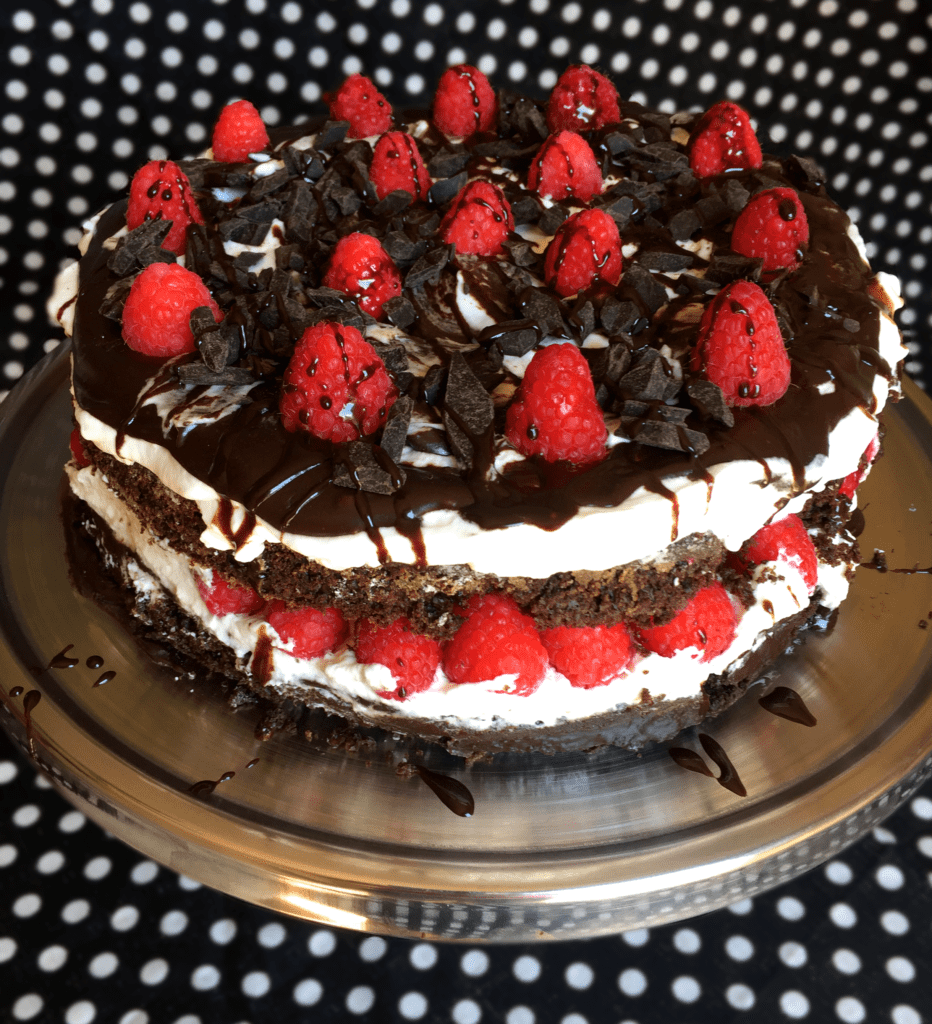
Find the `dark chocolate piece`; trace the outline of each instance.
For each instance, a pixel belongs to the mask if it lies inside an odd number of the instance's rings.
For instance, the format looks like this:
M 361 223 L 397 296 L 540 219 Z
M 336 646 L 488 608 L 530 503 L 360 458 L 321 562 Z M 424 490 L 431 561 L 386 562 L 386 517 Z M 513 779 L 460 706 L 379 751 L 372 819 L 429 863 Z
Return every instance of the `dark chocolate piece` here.
M 654 278 L 650 272 L 636 263 L 629 265 L 624 272 L 622 280 L 626 284 L 633 287 L 651 312 L 655 312 L 668 301 L 666 290 L 662 284 Z
M 316 136 L 315 141 L 315 147 L 318 149 L 328 149 L 340 142 L 344 139 L 350 127 L 350 122 L 346 121 L 337 121 L 327 120 Z
M 452 199 L 467 184 L 468 176 L 467 171 L 463 171 L 452 177 L 442 178 L 433 183 L 429 190 L 429 200 L 438 206 L 442 206 Z
M 415 241 L 402 231 L 390 231 L 382 241 L 383 248 L 397 265 L 402 268 L 408 266 L 426 251 L 427 243 L 422 240 Z
M 429 367 L 421 382 L 421 387 L 424 400 L 428 405 L 438 406 L 442 397 L 447 375 L 446 367 L 439 365 Z
M 122 320 L 124 305 L 132 284 L 132 279 L 122 278 L 109 287 L 99 308 L 99 312 L 105 317 L 118 321 Z
M 376 452 L 374 445 L 364 441 L 354 441 L 339 445 L 334 457 L 333 483 L 339 486 L 384 495 L 391 494 L 404 484 L 406 475 L 385 452 Z
M 763 260 L 761 258 L 749 257 L 736 254 L 715 255 L 705 275 L 711 280 L 723 285 L 742 278 L 756 282 L 761 278 Z
M 414 201 L 411 193 L 405 190 L 398 189 L 389 193 L 373 207 L 372 212 L 378 218 L 390 218 L 402 212 Z
M 667 273 L 679 271 L 691 266 L 695 262 L 695 258 L 691 253 L 681 250 L 680 252 L 660 251 L 640 251 L 636 257 L 638 265 L 649 270 Z
M 443 406 L 443 420 L 453 451 L 462 462 L 469 464 L 474 461 L 475 446 L 489 430 L 493 421 L 494 409 L 491 397 L 469 366 L 461 353 L 457 352 L 451 356 Z
M 394 462 L 398 462 L 401 458 L 405 446 L 407 434 L 414 403 L 410 397 L 402 395 L 394 403 L 389 411 L 388 418 L 383 430 L 380 442 L 380 446 Z
M 612 294 L 605 302 L 600 311 L 600 320 L 606 332 L 611 335 L 630 332 L 640 315 L 637 307 L 633 302 L 619 299 Z
M 534 266 L 538 260 L 538 255 L 534 251 L 530 243 L 523 239 L 519 238 L 507 238 L 503 244 L 504 247 L 509 254 L 513 263 L 519 267 L 527 267 Z
M 395 326 L 401 329 L 408 327 L 415 321 L 417 316 L 415 308 L 408 298 L 404 296 L 396 296 L 383 303 L 383 311 L 388 320 Z
M 682 426 L 662 420 L 648 419 L 642 422 L 632 439 L 638 443 L 670 450 L 685 452 L 691 455 L 700 455 L 709 448 L 709 441 L 706 435 Z M 618 435 L 623 436 L 624 426 L 615 431 Z
M 712 382 L 700 379 L 695 379 L 688 382 L 686 386 L 686 392 L 693 405 L 703 417 L 716 420 L 730 428 L 734 425 L 734 414 L 725 402 L 721 389 Z
M 522 356 L 535 347 L 541 339 L 542 333 L 540 329 L 533 320 L 523 320 L 507 321 L 484 328 L 479 334 L 477 340 L 482 344 L 488 346 L 497 346 L 504 355 L 515 356 Z
M 550 292 L 540 288 L 529 288 L 521 293 L 520 300 L 521 311 L 526 318 L 537 322 L 545 334 L 564 335 L 565 327 L 559 303 Z
M 407 273 L 404 280 L 404 288 L 411 289 L 422 287 L 427 284 L 436 284 L 440 279 L 441 273 L 455 250 L 455 246 L 447 245 L 430 250 L 418 259 Z
M 221 385 L 240 385 L 253 383 L 255 379 L 251 371 L 245 368 L 228 366 L 215 370 L 201 363 L 194 362 L 180 365 L 177 369 L 178 378 L 186 384 Z
M 427 169 L 432 178 L 451 178 L 464 170 L 470 159 L 469 150 L 464 146 L 446 146 L 437 151 L 431 158 L 427 164 Z
M 656 401 L 665 401 L 673 398 L 679 391 L 679 382 L 666 373 L 665 362 L 659 352 L 650 348 L 637 366 L 619 379 L 618 386 L 627 397 L 647 402 Z

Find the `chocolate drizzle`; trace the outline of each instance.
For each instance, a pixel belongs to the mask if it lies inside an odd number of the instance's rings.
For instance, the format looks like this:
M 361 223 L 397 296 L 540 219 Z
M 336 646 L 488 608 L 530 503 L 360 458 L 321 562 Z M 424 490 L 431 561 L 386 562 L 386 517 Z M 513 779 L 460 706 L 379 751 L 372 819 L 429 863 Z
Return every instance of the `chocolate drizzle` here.
M 297 151 L 288 145 L 313 127 L 273 130 L 272 149 L 284 159 L 285 169 L 263 180 L 244 175 L 242 166 L 197 161 L 187 164 L 207 222 L 189 229 L 187 260 L 207 281 L 237 339 L 206 330 L 201 352 L 182 359 L 181 368 L 209 359 L 211 374 L 234 370 L 256 381 L 245 400 L 221 418 L 180 426 L 159 416 L 149 397 L 179 387 L 178 375 L 123 344 L 117 323 L 98 310 L 117 281 L 102 242 L 125 224 L 125 202 L 104 213 L 81 269 L 74 341 L 74 390 L 79 406 L 117 431 L 117 450 L 128 435 L 168 448 L 184 469 L 223 496 L 213 523 L 237 550 L 249 539 L 258 515 L 274 529 L 323 537 L 365 531 L 387 559 L 380 531 L 391 527 L 411 538 L 414 561 L 424 558 L 418 523 L 428 511 L 453 509 L 486 530 L 527 523 L 553 531 L 586 506 L 616 507 L 642 486 L 669 499 L 672 507 L 672 539 L 678 535 L 678 509 L 665 480 L 684 474 L 709 481 L 711 466 L 738 459 L 757 459 L 769 480 L 768 459 L 787 459 L 795 492 L 806 488 L 805 468 L 824 452 L 829 432 L 855 407 L 872 410 L 875 373 L 890 374 L 877 353 L 880 304 L 870 293 L 871 274 L 847 235 L 849 220 L 798 162 L 767 158 L 761 171 L 735 171 L 726 182 L 693 178 L 683 150 L 662 133 L 670 119 L 633 103 L 624 105 L 629 122 L 589 134 L 597 156 L 619 183 L 594 201 L 623 223 L 623 238 L 640 249 L 615 289 L 572 304 L 539 287 L 543 260 L 516 235 L 494 261 L 458 256 L 438 236 L 440 213 L 431 203 L 411 203 L 400 211 L 379 208 L 367 176 L 368 146 L 332 133 L 313 150 Z M 338 237 L 356 229 L 370 231 L 411 260 L 397 312 L 417 350 L 432 353 L 434 380 L 394 368 L 399 386 L 446 436 L 461 469 L 420 465 L 395 473 L 382 459 L 375 434 L 367 487 L 330 442 L 283 430 L 278 411 L 279 380 L 296 339 L 308 324 L 327 318 L 364 327 L 372 321 L 347 297 L 319 286 L 329 252 Z M 659 347 L 668 343 L 687 367 L 698 319 L 684 312 L 708 301 L 709 280 L 758 275 L 760 266 L 729 254 L 730 224 L 752 190 L 775 183 L 796 188 L 810 224 L 810 246 L 799 269 L 767 285 L 784 332 L 792 367 L 792 386 L 773 407 L 731 409 L 699 378 L 675 379 Z M 515 380 L 502 365 L 502 355 L 530 351 L 546 333 L 578 342 L 600 322 L 611 337 L 598 395 L 608 413 L 637 396 L 658 408 L 634 417 L 630 443 L 615 444 L 601 463 L 583 468 L 550 465 L 531 458 L 498 474 L 489 471 L 503 422 L 500 408 L 490 413 L 494 387 Z M 454 174 L 480 175 L 501 161 L 525 180 L 530 159 L 539 150 L 538 118 L 510 99 L 498 129 L 505 156 L 493 156 L 487 132 L 455 149 L 432 127 L 417 141 L 427 164 Z M 227 257 L 222 240 L 257 228 L 264 235 L 276 215 L 286 224 L 275 267 L 255 274 L 250 261 Z M 675 241 L 688 227 L 686 213 L 696 219 L 690 235 L 708 238 L 715 246 L 708 277 L 667 278 L 674 268 L 705 263 Z M 475 334 L 459 315 L 453 298 L 458 275 L 497 322 Z M 506 191 L 527 217 L 545 217 L 535 197 L 508 185 Z M 235 181 L 246 194 L 236 202 L 221 203 L 208 190 Z M 248 509 L 244 522 L 232 529 L 233 502 Z M 196 401 L 211 381 L 205 376 L 183 400 Z M 666 284 L 682 289 L 679 297 L 668 303 Z M 444 389 L 445 366 L 460 384 Z M 557 205 L 545 212 L 558 222 L 566 214 Z M 836 386 L 828 395 L 815 390 L 829 378 Z
M 417 775 L 450 811 L 461 817 L 471 817 L 474 812 L 474 799 L 468 788 L 457 779 L 434 771 L 425 766 L 403 761 L 397 768 L 397 773 L 406 776 Z
M 778 686 L 759 700 L 760 706 L 770 713 L 794 723 L 813 728 L 817 723 L 815 716 L 811 713 L 800 695 L 790 687 Z

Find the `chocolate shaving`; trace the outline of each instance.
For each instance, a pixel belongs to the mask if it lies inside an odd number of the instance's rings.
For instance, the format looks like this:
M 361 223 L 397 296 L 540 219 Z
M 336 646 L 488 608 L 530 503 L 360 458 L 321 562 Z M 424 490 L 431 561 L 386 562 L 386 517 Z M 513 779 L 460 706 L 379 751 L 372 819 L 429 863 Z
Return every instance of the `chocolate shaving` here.
M 455 352 L 450 359 L 448 376 L 443 405 L 443 422 L 452 448 L 458 459 L 467 464 L 473 463 L 476 445 L 489 430 L 493 422 L 494 410 L 492 398 L 471 369 L 460 352 Z
M 637 254 L 636 259 L 639 265 L 649 270 L 667 273 L 679 271 L 691 266 L 695 261 L 695 257 L 687 251 L 674 252 L 664 251 L 642 251 Z
M 416 320 L 417 316 L 415 308 L 408 298 L 404 296 L 396 296 L 383 303 L 383 311 L 390 323 L 401 329 L 407 328 Z
M 694 204 L 694 210 L 703 225 L 708 226 L 716 225 L 727 218 L 730 213 L 728 206 L 723 197 L 716 193 L 712 193 L 703 197 Z
M 690 414 L 690 409 L 653 402 L 651 403 L 629 399 L 622 403 L 619 410 L 623 423 L 629 425 L 637 420 L 650 418 L 657 419 L 676 425 L 683 425 Z
M 623 275 L 623 282 L 636 290 L 638 294 L 651 312 L 655 312 L 668 301 L 667 292 L 663 285 L 653 277 L 650 272 L 638 264 L 629 264 Z
M 332 480 L 335 485 L 351 489 L 386 495 L 391 494 L 404 484 L 406 475 L 402 469 L 398 467 L 387 453 L 364 441 L 354 441 L 339 445 L 335 454 Z
M 114 283 L 107 291 L 98 311 L 105 317 L 118 321 L 122 320 L 124 305 L 132 284 L 132 278 L 123 278 Z
M 435 284 L 440 280 L 441 272 L 455 251 L 454 245 L 448 245 L 430 250 L 418 259 L 405 276 L 404 287 L 410 289 L 421 287 L 428 283 Z
M 285 195 L 281 216 L 285 225 L 287 237 L 293 239 L 304 242 L 309 242 L 312 236 L 315 223 L 318 217 L 319 204 L 308 185 L 301 183 L 294 183 Z
M 176 262 L 175 254 L 160 247 L 171 228 L 172 221 L 159 218 L 144 221 L 140 226 L 125 235 L 108 259 L 107 266 L 115 274 L 120 277 L 136 273 L 147 266 L 157 262 L 170 263 Z
M 429 200 L 437 206 L 442 206 L 458 194 L 461 189 L 466 185 L 468 178 L 467 171 L 463 171 L 452 177 L 442 178 L 434 182 L 429 189 Z
M 402 231 L 395 230 L 388 233 L 382 241 L 383 247 L 399 268 L 408 266 L 426 251 L 427 246 L 426 242 L 420 239 L 416 241 L 410 238 Z
M 256 223 L 237 216 L 218 224 L 218 232 L 224 239 L 246 245 L 259 246 L 265 238 L 272 219 L 264 223 Z
M 346 121 L 337 121 L 327 120 L 315 138 L 315 147 L 318 149 L 327 149 L 335 145 L 343 140 L 350 127 L 350 122 Z
M 447 369 L 439 364 L 430 367 L 421 380 L 421 389 L 424 401 L 431 406 L 438 406 L 440 402 L 447 376 Z
M 718 421 L 730 428 L 735 425 L 734 414 L 725 402 L 721 389 L 714 383 L 701 379 L 695 379 L 688 382 L 686 386 L 686 392 L 692 404 L 704 418 Z
M 511 127 L 522 138 L 530 138 L 537 146 L 549 133 L 544 113 L 532 99 L 504 90 L 499 90 L 499 130 L 504 131 Z
M 400 460 L 405 446 L 407 434 L 414 403 L 410 397 L 403 395 L 394 402 L 389 412 L 388 419 L 383 429 L 380 446 L 396 464 Z
M 610 296 L 603 305 L 600 311 L 600 320 L 607 333 L 611 335 L 630 332 L 640 315 L 638 308 L 633 302 L 619 299 L 615 296 Z
M 615 130 L 609 133 L 603 138 L 602 143 L 613 156 L 616 156 L 629 151 L 636 147 L 636 141 L 628 134 L 624 132 Z
M 182 364 L 177 369 L 177 376 L 184 384 L 203 385 L 241 385 L 253 383 L 255 379 L 251 371 L 245 368 L 228 366 L 217 370 L 212 369 L 208 366 L 197 362 Z

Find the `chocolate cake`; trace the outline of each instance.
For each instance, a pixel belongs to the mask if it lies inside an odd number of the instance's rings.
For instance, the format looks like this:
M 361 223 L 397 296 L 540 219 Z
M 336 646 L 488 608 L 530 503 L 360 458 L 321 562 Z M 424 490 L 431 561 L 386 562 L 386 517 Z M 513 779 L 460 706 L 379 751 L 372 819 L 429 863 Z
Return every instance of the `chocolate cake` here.
M 88 222 L 79 263 L 65 271 L 50 305 L 72 340 L 75 432 L 67 473 L 76 503 L 68 522 L 93 542 L 138 623 L 199 665 L 289 709 L 323 708 L 353 723 L 434 741 L 468 757 L 509 749 L 553 751 L 662 741 L 730 705 L 808 623 L 841 603 L 859 558 L 852 524 L 857 488 L 878 451 L 880 411 L 898 392 L 897 281 L 870 271 L 854 225 L 825 192 L 825 174 L 806 157 L 761 155 L 751 126 L 733 103 L 671 116 L 616 97 L 590 69 L 570 68 L 547 105 L 489 86 L 474 68 L 449 70 L 431 112 L 395 114 L 366 79 L 345 83 L 327 119 L 271 130 L 252 150 L 151 167 L 147 202 L 174 202 L 172 218 L 119 201 Z M 131 346 L 136 322 L 145 336 L 177 268 L 204 288 L 184 308 L 185 343 L 167 354 Z M 371 277 L 353 276 L 347 240 L 381 259 Z M 348 100 L 376 114 L 376 123 L 346 113 Z M 166 240 L 180 218 L 187 226 L 173 250 Z

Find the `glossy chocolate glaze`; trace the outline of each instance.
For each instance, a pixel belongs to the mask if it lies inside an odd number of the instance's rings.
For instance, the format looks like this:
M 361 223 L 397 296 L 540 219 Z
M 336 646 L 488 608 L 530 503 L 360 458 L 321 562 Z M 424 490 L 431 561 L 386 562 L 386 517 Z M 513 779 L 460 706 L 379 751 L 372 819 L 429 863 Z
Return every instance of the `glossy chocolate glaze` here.
M 332 483 L 341 456 L 336 444 L 283 428 L 277 404 L 288 351 L 275 355 L 271 344 L 240 359 L 259 376 L 244 405 L 219 421 L 166 430 L 151 404 L 144 407 L 139 397 L 167 387 L 160 360 L 134 353 L 121 340 L 119 324 L 98 312 L 116 277 L 106 266 L 111 252 L 101 244 L 125 223 L 125 201 L 104 213 L 82 264 L 74 336 L 74 390 L 79 406 L 118 431 L 168 448 L 183 468 L 276 529 L 309 535 L 328 536 L 365 531 L 378 543 L 378 529 L 392 526 L 412 538 L 412 562 L 418 559 L 418 522 L 427 511 L 451 508 L 488 530 L 526 522 L 548 530 L 559 528 L 583 506 L 615 507 L 641 487 L 673 499 L 663 480 L 685 473 L 712 483 L 708 468 L 732 460 L 786 458 L 793 469 L 792 491 L 806 488 L 805 467 L 826 450 L 828 433 L 856 406 L 871 410 L 874 375 L 891 373 L 878 354 L 880 307 L 870 288 L 872 276 L 847 234 L 849 219 L 795 161 L 766 157 L 763 169 L 698 182 L 687 172 L 653 182 L 643 152 L 657 137 L 659 115 L 628 102 L 622 116 L 635 119 L 613 129 L 637 145 L 614 156 L 608 128 L 589 136 L 605 175 L 655 184 L 662 206 L 646 211 L 639 196 L 632 198 L 633 213 L 621 239 L 641 246 L 633 264 L 651 253 L 682 253 L 666 223 L 717 192 L 726 178 L 748 189 L 785 184 L 797 189 L 809 220 L 811 240 L 800 268 L 766 285 L 780 320 L 792 366 L 792 382 L 785 396 L 769 408 L 734 408 L 734 427 L 727 427 L 690 409 L 684 425 L 707 435 L 710 447 L 700 455 L 633 443 L 615 445 L 603 462 L 584 470 L 529 458 L 498 477 L 487 472 L 502 433 L 500 409 L 494 431 L 470 438 L 476 455 L 463 470 L 405 467 L 405 483 L 391 494 L 365 493 Z M 449 304 L 458 268 L 475 296 L 498 319 L 520 322 L 525 318 L 520 295 L 505 286 L 508 275 L 519 270 L 506 256 L 490 261 L 453 257 L 435 282 L 405 292 L 418 315 L 405 332 L 442 358 L 468 341 L 473 368 L 493 384 L 507 378 L 491 332 L 475 336 Z M 667 343 L 687 360 L 697 327 L 696 305 L 709 301 L 707 291 L 680 281 L 684 293 L 655 312 L 630 282 L 629 263 L 613 296 L 636 305 L 639 314 L 630 332 L 610 339 L 637 354 Z M 399 214 L 381 215 L 370 185 L 353 170 L 364 202 L 352 214 L 335 219 L 321 190 L 309 177 L 303 178 L 316 203 L 317 220 L 309 234 L 332 238 L 360 229 L 405 231 L 412 238 L 444 209 L 417 202 Z M 208 225 L 202 232 L 212 256 L 225 268 L 232 290 L 248 306 L 252 284 L 240 284 L 213 225 L 243 204 L 220 202 L 205 191 L 198 196 Z M 317 242 L 284 237 L 306 256 L 298 291 L 320 286 L 323 256 Z M 243 165 L 209 164 L 198 171 L 206 188 L 243 180 Z M 518 137 L 517 155 L 499 158 L 523 181 L 540 139 Z M 475 174 L 497 162 L 487 153 L 496 136 L 484 135 L 469 143 L 469 172 Z M 730 216 L 694 230 L 692 238 L 710 238 L 718 252 L 728 254 Z M 339 142 L 317 155 L 327 168 L 344 166 L 347 152 L 358 157 L 360 143 Z M 418 142 L 427 163 L 447 142 L 432 128 Z M 569 338 L 581 341 L 585 316 L 562 304 Z M 311 130 L 305 125 L 272 133 L 277 152 Z M 435 231 L 427 237 L 428 252 L 443 244 Z M 189 386 L 186 403 L 199 396 L 206 386 Z M 834 393 L 820 396 L 816 388 L 834 380 Z M 676 507 L 671 499 L 671 535 L 676 537 Z M 607 298 L 604 290 L 592 298 L 598 308 Z M 661 273 L 652 275 L 662 283 L 678 284 Z M 701 268 L 706 262 L 690 254 L 691 265 Z M 432 411 L 440 427 L 442 406 Z M 688 409 L 684 387 L 678 401 Z

